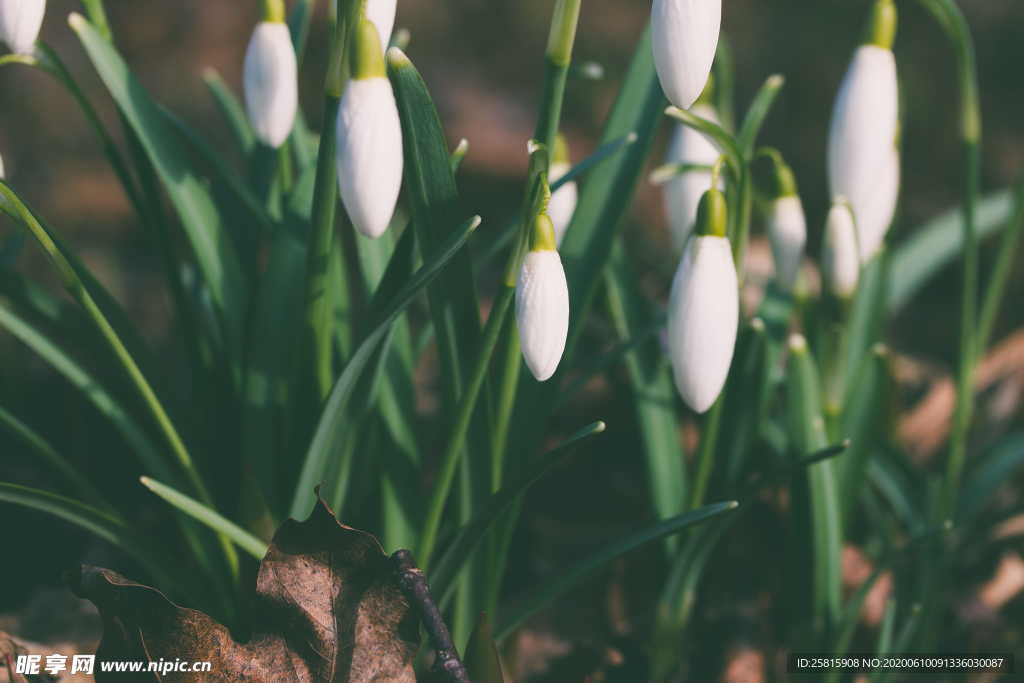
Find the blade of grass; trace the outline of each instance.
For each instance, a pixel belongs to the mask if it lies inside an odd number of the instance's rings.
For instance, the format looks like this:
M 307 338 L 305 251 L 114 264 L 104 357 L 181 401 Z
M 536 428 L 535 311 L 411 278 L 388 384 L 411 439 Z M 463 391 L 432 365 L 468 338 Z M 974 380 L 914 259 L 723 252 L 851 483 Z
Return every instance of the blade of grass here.
M 531 616 L 569 591 L 590 574 L 620 556 L 644 544 L 661 539 L 670 534 L 676 533 L 736 509 L 739 505 L 734 501 L 711 504 L 698 509 L 638 530 L 613 541 L 595 552 L 519 601 L 515 606 L 504 615 L 497 630 L 497 639 L 500 643 Z
M 92 484 L 48 442 L 36 432 L 2 407 L 0 407 L 0 427 L 14 435 L 27 449 L 61 477 L 68 485 L 85 499 L 92 502 L 100 509 L 109 512 L 113 509 L 110 505 Z
M 93 508 L 78 501 L 51 493 L 6 482 L 0 482 L 0 501 L 33 509 L 61 519 L 93 534 L 120 549 L 140 563 L 162 586 L 176 588 L 187 594 L 193 589 L 189 581 L 183 581 L 181 572 L 172 572 L 166 558 L 159 556 L 149 544 L 129 529 L 123 519 Z
M 441 554 L 431 574 L 431 583 L 441 603 L 447 602 L 455 585 L 455 579 L 465 560 L 482 541 L 504 512 L 538 481 L 575 451 L 576 447 L 581 441 L 604 432 L 606 425 L 602 422 L 595 422 L 581 429 L 546 453 L 529 466 L 511 482 L 492 495 L 472 520 L 459 529 Z
M 832 633 L 840 615 L 842 579 L 841 554 L 842 530 L 837 485 L 832 460 L 826 460 L 815 464 L 807 469 L 813 552 L 813 584 L 814 624 L 819 634 Z M 801 337 L 794 337 L 789 344 L 788 397 L 790 428 L 794 442 L 802 454 L 819 451 L 828 447 L 823 416 L 818 372 L 805 340 Z
M 963 210 L 958 208 L 943 213 L 911 231 L 911 236 L 892 250 L 891 263 L 891 281 L 887 298 L 887 310 L 890 316 L 905 307 L 930 279 L 934 277 L 957 256 L 961 254 L 963 246 Z M 1011 191 L 1005 190 L 990 195 L 979 201 L 975 216 L 978 239 L 985 239 L 1003 230 L 1012 217 L 1014 202 Z
M 291 508 L 292 518 L 301 519 L 308 515 L 314 502 L 314 489 L 325 473 L 330 454 L 337 451 L 345 432 L 344 416 L 359 380 L 394 321 L 422 290 L 435 280 L 446 265 L 462 248 L 472 232 L 479 224 L 479 217 L 461 223 L 461 227 L 451 235 L 430 260 L 385 304 L 381 306 L 374 317 L 375 323 L 369 327 L 369 332 L 352 357 L 331 391 L 305 459 Z
M 197 176 L 157 106 L 133 75 L 112 45 L 80 15 L 72 13 L 68 23 L 78 36 L 88 56 L 135 134 L 164 185 L 188 236 L 222 325 L 229 349 L 239 351 L 247 300 L 247 287 L 237 254 L 226 234 L 219 212 L 201 178 Z
M 141 477 L 140 481 L 145 487 L 177 509 L 213 530 L 225 536 L 256 559 L 262 560 L 268 548 L 267 544 L 236 525 L 205 505 L 189 497 L 166 485 L 147 477 Z

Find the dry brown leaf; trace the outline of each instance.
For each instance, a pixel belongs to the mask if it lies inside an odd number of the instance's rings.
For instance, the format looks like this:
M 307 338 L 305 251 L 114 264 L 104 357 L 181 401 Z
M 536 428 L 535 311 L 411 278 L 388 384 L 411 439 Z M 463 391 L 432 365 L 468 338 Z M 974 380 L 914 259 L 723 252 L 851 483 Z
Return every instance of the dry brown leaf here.
M 97 681 L 104 681 L 98 662 L 114 660 L 157 661 L 210 661 L 213 669 L 205 680 L 194 673 L 144 674 L 134 680 L 299 681 L 334 681 L 356 683 L 374 681 L 415 682 L 413 660 L 419 647 L 418 622 L 397 582 L 394 567 L 374 536 L 340 524 L 321 500 L 306 522 L 288 521 L 279 528 L 258 572 L 252 617 L 252 634 L 247 643 L 236 642 L 226 628 L 202 612 L 173 605 L 158 590 L 128 580 L 113 571 L 85 566 L 70 581 L 75 593 L 94 602 L 103 616 L 104 635 L 97 654 Z M 122 682 L 125 674 L 106 674 Z

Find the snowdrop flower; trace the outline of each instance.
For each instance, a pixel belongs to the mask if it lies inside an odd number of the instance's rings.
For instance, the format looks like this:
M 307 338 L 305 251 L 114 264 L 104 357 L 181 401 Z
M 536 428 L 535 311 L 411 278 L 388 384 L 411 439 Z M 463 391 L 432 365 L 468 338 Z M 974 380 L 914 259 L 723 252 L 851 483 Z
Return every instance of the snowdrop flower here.
M 832 207 L 827 217 L 823 247 L 822 264 L 828 289 L 835 296 L 841 299 L 849 299 L 854 294 L 859 280 L 860 264 L 857 229 L 850 207 L 844 200 L 840 199 Z
M 337 138 L 336 165 L 341 198 L 355 228 L 367 237 L 378 238 L 385 232 L 394 214 L 402 182 L 403 166 L 403 139 L 395 97 L 387 75 L 378 31 L 368 20 L 363 19 L 356 33 L 352 55 L 352 76 L 342 96 L 337 121 Z
M 280 147 L 290 134 L 293 127 L 298 105 L 297 61 L 289 30 L 285 22 L 285 9 L 283 0 L 265 0 L 264 20 L 257 25 L 247 49 L 244 64 L 244 89 L 248 116 L 257 138 L 266 145 L 275 148 Z
M 703 196 L 699 207 L 696 233 L 688 241 L 672 285 L 668 314 L 668 342 L 676 386 L 684 401 L 697 413 L 704 413 L 714 404 L 724 387 L 732 361 L 737 333 L 739 314 L 739 286 L 730 243 L 726 237 L 726 203 L 723 192 L 712 188 Z
M 569 320 L 569 297 L 566 277 L 560 257 L 556 249 L 554 226 L 548 214 L 542 212 L 535 220 L 532 247 L 523 260 L 516 284 L 516 317 L 522 352 L 527 366 L 538 381 L 544 381 L 553 376 L 560 362 L 567 339 Z
M 721 0 L 654 0 L 651 17 L 653 54 L 660 83 L 669 101 L 678 108 L 687 109 L 691 107 L 705 88 L 716 52 L 719 38 L 721 19 Z
M 551 196 L 547 212 L 553 223 L 556 237 L 556 244 L 561 244 L 573 217 L 578 200 L 578 187 L 574 180 L 561 185 Z M 560 133 L 556 138 L 549 177 L 556 181 L 571 170 L 571 162 L 567 143 Z
M 367 19 L 377 28 L 380 37 L 380 41 L 382 48 L 386 49 L 390 44 L 395 21 L 397 6 L 397 0 L 366 0 L 365 10 Z
M 892 0 L 877 0 L 865 44 L 858 48 L 841 86 L 835 103 L 828 147 L 829 180 L 833 197 L 846 197 L 853 211 L 861 238 L 862 258 L 867 259 L 877 251 L 891 222 L 899 187 L 899 161 L 895 146 L 898 132 L 898 87 L 896 63 L 891 49 L 896 29 L 896 10 Z
M 46 0 L 0 0 L 0 41 L 4 42 L 15 54 L 29 55 L 33 54 L 35 45 L 44 17 L 46 5 Z
M 692 231 L 696 218 L 698 205 L 704 193 L 709 187 L 711 175 L 710 171 L 692 170 L 678 175 L 666 182 L 664 188 L 664 203 L 670 226 L 672 241 L 677 253 L 681 253 Z M 705 135 L 679 122 L 667 151 L 666 163 L 711 166 L 718 160 L 720 153 Z M 697 103 L 691 110 L 695 115 L 718 124 L 719 120 L 716 111 L 709 104 Z M 724 189 L 724 183 L 719 182 L 719 189 Z
M 785 291 L 792 291 L 797 279 L 807 239 L 806 217 L 797 190 L 796 180 L 791 170 L 776 150 L 770 149 L 763 153 L 772 162 L 771 187 L 769 194 L 771 200 L 767 217 L 767 226 L 774 259 L 777 283 Z
M 6 179 L 5 178 L 5 170 L 3 160 L 1 156 L 0 159 L 0 180 Z
M 893 145 L 887 161 L 880 170 L 868 195 L 860 201 L 860 205 L 854 207 L 862 263 L 866 263 L 878 252 L 893 221 L 898 204 L 901 179 L 901 162 L 898 149 Z

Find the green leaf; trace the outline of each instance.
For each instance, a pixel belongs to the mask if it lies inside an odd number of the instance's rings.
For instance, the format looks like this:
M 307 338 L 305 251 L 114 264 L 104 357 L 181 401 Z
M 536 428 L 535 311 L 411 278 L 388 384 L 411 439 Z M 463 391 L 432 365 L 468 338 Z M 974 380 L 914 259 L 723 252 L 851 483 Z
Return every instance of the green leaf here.
M 0 481 L 0 502 L 13 504 L 43 512 L 79 527 L 114 545 L 136 560 L 157 580 L 165 587 L 181 587 L 184 582 L 177 573 L 172 572 L 167 560 L 155 551 L 148 542 L 130 530 L 122 519 L 109 513 L 98 510 L 75 500 L 44 491 Z
M 292 518 L 299 519 L 305 517 L 315 501 L 314 488 L 323 478 L 331 455 L 338 452 L 346 432 L 345 417 L 356 386 L 396 318 L 413 300 L 416 296 L 436 278 L 445 266 L 461 249 L 480 221 L 477 216 L 463 224 L 398 292 L 374 317 L 375 323 L 369 327 L 370 331 L 355 352 L 331 391 L 305 459 L 291 508 Z
M 622 555 L 649 542 L 655 541 L 736 509 L 739 505 L 734 501 L 711 504 L 664 521 L 640 529 L 613 541 L 551 580 L 546 582 L 529 594 L 518 599 L 514 607 L 504 614 L 497 630 L 500 643 L 531 616 L 569 591 L 590 574 Z
M 6 329 L 37 354 L 81 392 L 102 416 L 106 417 L 122 436 L 145 468 L 158 476 L 170 479 L 174 478 L 165 459 L 146 431 L 110 392 L 105 384 L 86 370 L 64 350 L 40 331 L 6 307 L 0 306 L 0 326 Z
M 764 83 L 758 92 L 745 117 L 740 131 L 736 139 L 737 144 L 741 152 L 749 159 L 753 155 L 758 135 L 764 122 L 771 110 L 778 96 L 785 84 L 785 78 L 777 74 L 769 77 Z
M 261 561 L 266 553 L 268 547 L 266 543 L 250 534 L 205 505 L 181 493 L 170 487 L 148 477 L 140 477 L 141 483 L 158 496 L 179 510 L 215 531 L 224 535 L 255 558 Z
M 890 315 L 899 311 L 913 298 L 928 281 L 961 254 L 963 243 L 963 211 L 956 207 L 912 231 L 909 238 L 892 250 L 891 265 L 891 279 L 887 300 L 887 309 Z M 995 234 L 1004 228 L 1011 217 L 1014 202 L 1011 191 L 1004 190 L 984 198 L 979 204 L 976 214 L 978 238 L 983 239 Z
M 185 229 L 220 319 L 229 348 L 236 351 L 240 349 L 243 323 L 247 307 L 247 287 L 238 257 L 207 187 L 191 166 L 176 136 L 158 107 L 131 73 L 123 60 L 112 45 L 80 15 L 72 13 L 68 22 L 79 37 L 91 61 L 138 138 L 163 183 Z
M 956 521 L 961 525 L 968 525 L 976 521 L 980 514 L 991 500 L 998 489 L 1009 482 L 1015 471 L 1024 466 L 1024 434 L 1017 433 L 1006 438 L 976 464 L 964 484 L 960 498 L 959 513 Z
M 654 511 L 659 518 L 666 518 L 684 511 L 687 498 L 687 482 L 677 405 L 677 392 L 668 362 L 657 337 L 651 337 L 624 357 L 633 390 L 633 403 L 646 457 L 649 488 L 652 494 Z M 612 263 L 607 271 L 605 291 L 612 320 L 620 339 L 625 340 L 639 335 L 660 317 L 638 290 L 637 279 L 629 266 L 621 237 L 612 255 Z
M 837 622 L 840 612 L 842 581 L 841 553 L 842 535 L 841 513 L 833 460 L 827 459 L 807 468 L 807 484 L 810 497 L 810 516 L 812 537 L 814 617 L 818 631 L 828 632 Z M 829 448 L 822 411 L 819 376 L 814 360 L 803 337 L 790 341 L 787 399 L 791 437 L 800 454 L 813 453 Z
M 604 422 L 597 422 L 583 428 L 539 458 L 513 481 L 508 483 L 499 491 L 491 496 L 469 522 L 457 531 L 451 541 L 446 546 L 430 575 L 432 584 L 441 603 L 446 602 L 454 587 L 457 574 L 460 568 L 503 514 L 535 483 L 541 479 L 574 451 L 577 444 L 585 439 L 603 432 L 605 428 Z
M 229 128 L 241 152 L 244 159 L 249 159 L 256 147 L 256 140 L 243 106 L 222 78 L 217 70 L 211 67 L 203 71 L 203 80 L 211 94 L 217 107 Z
M 844 522 L 849 525 L 854 518 L 853 513 L 865 480 L 868 461 L 877 448 L 886 438 L 885 421 L 888 417 L 888 403 L 890 388 L 889 355 L 887 349 L 880 345 L 872 350 L 869 361 L 853 379 L 853 383 L 844 402 L 842 420 L 842 437 L 851 440 L 851 447 L 840 463 L 839 478 Z
M 0 406 L 0 428 L 5 429 L 15 436 L 32 453 L 63 478 L 70 488 L 74 489 L 85 498 L 93 502 L 105 510 L 112 510 L 110 506 L 92 484 L 48 442 L 32 429 L 6 410 Z

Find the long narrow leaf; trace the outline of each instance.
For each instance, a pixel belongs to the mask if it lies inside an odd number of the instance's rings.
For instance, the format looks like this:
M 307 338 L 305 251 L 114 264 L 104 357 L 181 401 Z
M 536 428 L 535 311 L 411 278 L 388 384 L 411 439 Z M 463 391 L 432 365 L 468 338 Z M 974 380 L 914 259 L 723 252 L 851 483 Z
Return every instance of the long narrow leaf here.
M 587 576 L 618 557 L 640 546 L 678 532 L 736 509 L 739 505 L 734 501 L 711 504 L 698 509 L 638 530 L 610 543 L 559 575 L 556 579 L 545 583 L 533 593 L 518 601 L 514 608 L 503 615 L 497 632 L 499 641 L 503 640 L 532 615 L 569 591 Z

